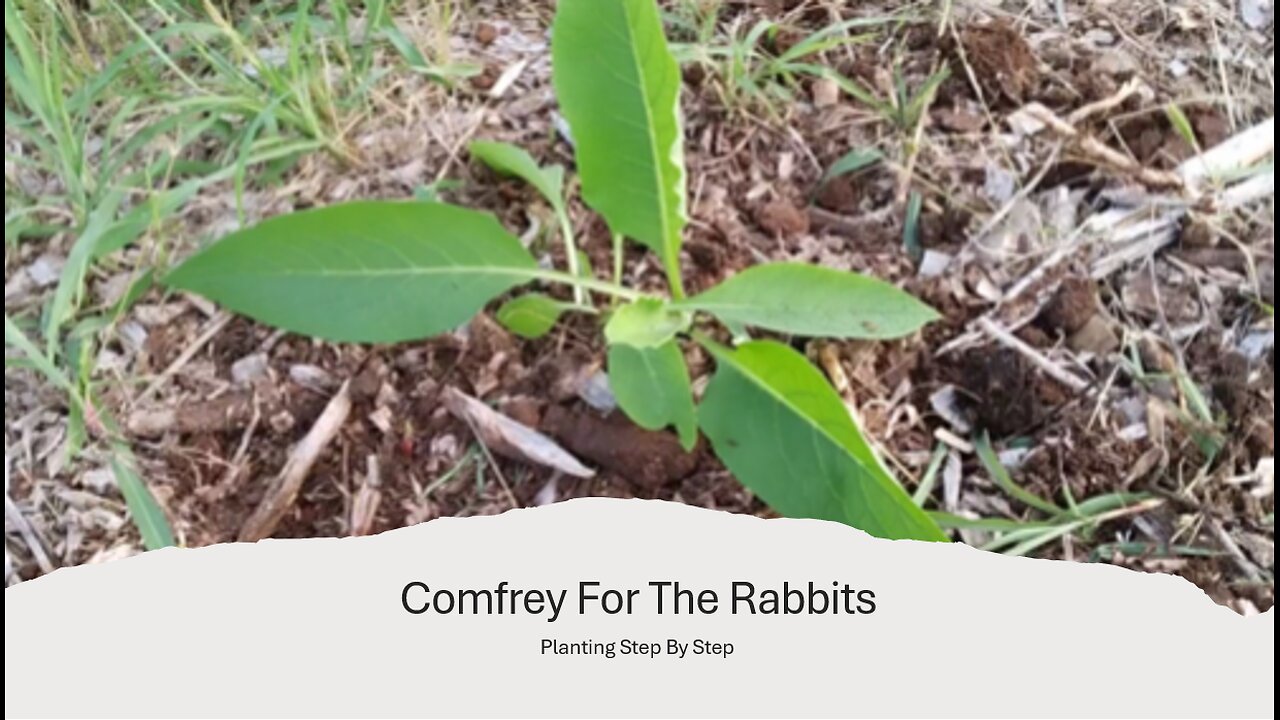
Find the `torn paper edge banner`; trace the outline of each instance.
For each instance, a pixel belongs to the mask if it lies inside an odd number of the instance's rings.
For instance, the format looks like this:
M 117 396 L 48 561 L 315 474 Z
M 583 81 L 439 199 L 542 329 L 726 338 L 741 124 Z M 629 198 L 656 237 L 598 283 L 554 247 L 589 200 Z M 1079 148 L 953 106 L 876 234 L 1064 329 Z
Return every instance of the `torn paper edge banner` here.
M 7 717 L 783 717 L 1271 717 L 1274 712 L 1274 611 L 1246 619 L 1219 605 L 1183 579 L 1108 566 L 1004 557 L 960 545 L 878 540 L 840 524 L 803 520 L 765 520 L 656 501 L 584 499 L 483 518 L 445 518 L 370 538 L 265 541 L 188 550 L 168 549 L 105 564 L 64 569 L 5 591 L 5 713 Z M 509 587 L 568 590 L 568 602 L 555 622 L 529 614 L 474 615 L 410 614 L 402 607 L 402 588 L 415 581 L 447 589 Z M 727 611 L 732 582 L 749 582 L 761 589 L 839 583 L 874 592 L 873 614 L 753 615 Z M 631 615 L 577 610 L 579 582 L 600 582 L 600 588 L 640 588 L 663 581 L 717 591 L 724 607 L 713 615 L 657 615 L 646 591 Z M 542 642 L 605 644 L 629 640 L 654 643 L 703 641 L 733 644 L 733 655 L 544 655 Z

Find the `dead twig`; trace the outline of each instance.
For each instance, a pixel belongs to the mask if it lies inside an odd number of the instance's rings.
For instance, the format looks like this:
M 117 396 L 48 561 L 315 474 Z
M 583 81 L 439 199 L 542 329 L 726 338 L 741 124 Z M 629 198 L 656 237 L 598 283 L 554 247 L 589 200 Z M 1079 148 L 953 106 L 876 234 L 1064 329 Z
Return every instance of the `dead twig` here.
M 349 530 L 350 536 L 364 536 L 369 535 L 372 529 L 381 500 L 381 486 L 382 482 L 378 458 L 377 454 L 370 454 L 366 460 L 366 473 L 351 503 Z
M 348 417 L 352 407 L 349 391 L 349 382 L 346 382 L 328 404 L 309 432 L 293 450 L 282 471 L 272 483 L 262 501 L 242 527 L 238 539 L 243 542 L 255 542 L 271 535 L 288 510 L 292 507 L 305 480 L 319 457 L 336 436 Z
M 227 313 L 220 313 L 208 322 L 198 337 L 157 377 L 146 387 L 142 393 L 133 400 L 134 404 L 143 403 L 155 396 L 156 393 L 184 367 L 215 337 L 231 322 L 233 316 Z
M 1183 190 L 1186 186 L 1184 178 L 1176 173 L 1146 167 L 1129 156 L 1117 151 L 1091 135 L 1084 134 L 1071 122 L 1059 117 L 1048 108 L 1038 103 L 1032 103 L 1022 108 L 1020 112 L 1041 123 L 1056 135 L 1073 142 L 1077 150 L 1091 162 L 1131 176 L 1148 186 L 1166 190 Z M 1091 110 L 1087 105 L 1083 110 Z
M 6 488 L 5 499 L 5 513 L 7 523 L 16 529 L 31 553 L 42 573 L 47 574 L 53 571 L 56 567 L 50 559 L 39 537 L 11 498 Z
M 1055 364 L 1034 348 L 1027 344 L 990 318 L 984 317 L 978 320 L 978 326 L 997 342 L 1021 354 L 1048 376 L 1078 393 L 1089 389 L 1091 383 L 1067 371 Z

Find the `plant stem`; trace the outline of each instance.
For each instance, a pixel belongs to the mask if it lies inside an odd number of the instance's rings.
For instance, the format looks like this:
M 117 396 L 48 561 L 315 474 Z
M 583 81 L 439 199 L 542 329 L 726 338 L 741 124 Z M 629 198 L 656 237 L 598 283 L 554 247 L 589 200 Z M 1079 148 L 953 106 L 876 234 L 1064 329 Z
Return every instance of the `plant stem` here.
M 678 253 L 675 258 L 671 258 L 666 264 L 666 270 L 671 296 L 674 300 L 680 300 L 685 298 L 682 275 L 681 277 Z
M 612 238 L 613 278 L 614 285 L 622 286 L 622 282 L 624 267 L 624 239 L 622 235 L 615 233 Z
M 562 205 L 556 208 L 566 254 L 569 273 L 577 278 L 582 276 L 575 239 L 574 238 L 572 225 L 566 209 Z M 582 286 L 575 285 L 573 289 L 575 305 L 590 305 L 590 300 L 586 297 Z
M 647 294 L 609 282 L 587 277 L 573 275 L 569 273 L 552 270 L 534 270 L 529 273 L 530 278 L 547 282 L 563 284 L 579 289 L 587 290 L 630 301 L 648 297 Z

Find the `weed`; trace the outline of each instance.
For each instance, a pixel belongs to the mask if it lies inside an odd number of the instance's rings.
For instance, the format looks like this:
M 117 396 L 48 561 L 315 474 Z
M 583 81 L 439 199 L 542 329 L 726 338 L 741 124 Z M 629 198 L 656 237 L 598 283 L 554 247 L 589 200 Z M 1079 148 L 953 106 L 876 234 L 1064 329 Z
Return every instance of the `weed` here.
M 564 213 L 564 168 L 542 167 L 518 147 L 488 143 L 473 145 L 472 156 L 535 186 L 560 216 L 567 270 L 546 269 L 490 215 L 434 202 L 358 202 L 280 216 L 224 238 L 182 264 L 164 280 L 172 286 L 198 292 L 268 324 L 337 341 L 395 343 L 445 332 L 467 321 L 493 299 L 530 283 L 571 288 L 572 303 L 541 293 L 517 296 L 500 309 L 498 315 L 515 333 L 533 338 L 549 332 L 564 312 L 599 315 L 608 349 L 609 380 L 621 407 L 637 424 L 653 431 L 673 427 L 686 450 L 694 447 L 700 429 L 735 476 L 783 514 L 842 521 L 883 537 L 946 540 L 946 536 L 895 482 L 823 375 L 789 344 L 749 339 L 733 348 L 716 341 L 713 323 L 811 337 L 886 339 L 910 335 L 938 315 L 902 291 L 879 280 L 821 267 L 784 263 L 759 265 L 691 298 L 684 294 L 680 252 L 687 216 L 679 67 L 668 47 L 654 0 L 562 0 L 558 5 L 552 39 L 553 79 L 562 111 L 572 130 L 584 202 L 605 218 L 615 237 L 615 281 L 598 280 L 579 264 L 572 228 Z M 849 42 L 848 29 L 883 21 L 861 20 L 834 26 L 773 59 L 750 58 L 746 71 L 756 80 L 802 71 L 800 59 Z M 618 283 L 621 239 L 637 241 L 657 256 L 667 275 L 669 296 L 644 293 Z M 690 342 L 701 345 L 718 366 L 696 407 L 683 347 Z M 767 28 L 750 32 L 751 52 Z M 606 310 L 596 305 L 596 294 L 613 298 Z
M 894 90 L 889 97 L 883 98 L 857 81 L 834 73 L 827 73 L 844 91 L 872 109 L 887 123 L 903 134 L 915 133 L 942 84 L 950 77 L 950 71 L 945 67 L 935 71 L 924 80 L 919 87 L 911 89 L 899 64 L 895 63 L 893 72 Z
M 1042 515 L 1046 519 L 1026 522 L 999 518 L 970 519 L 944 513 L 933 513 L 932 517 L 944 528 L 973 530 L 991 533 L 993 537 L 981 549 L 1017 556 L 1024 556 L 1051 542 L 1073 534 L 1089 535 L 1107 522 L 1145 510 L 1163 501 L 1145 494 L 1117 492 L 1096 497 L 1077 503 L 1068 489 L 1064 487 L 1065 507 L 1025 489 L 1014 481 L 997 456 L 988 437 L 982 436 L 975 444 L 979 457 L 992 481 L 1012 498 Z
M 813 61 L 825 52 L 869 41 L 872 29 L 900 21 L 899 16 L 880 16 L 851 19 L 825 27 L 782 49 L 770 52 L 765 45 L 777 47 L 779 36 L 786 30 L 785 26 L 770 20 L 761 20 L 747 27 L 744 16 L 734 20 L 724 34 L 730 39 L 726 44 L 714 41 L 718 4 L 712 3 L 701 9 L 694 3 L 694 21 L 681 23 L 685 29 L 694 33 L 695 41 L 674 46 L 674 54 L 681 63 L 701 66 L 715 74 L 721 104 L 732 111 L 762 110 L 775 119 L 783 115 L 777 108 L 794 102 L 800 78 L 827 78 L 835 75 L 830 69 Z

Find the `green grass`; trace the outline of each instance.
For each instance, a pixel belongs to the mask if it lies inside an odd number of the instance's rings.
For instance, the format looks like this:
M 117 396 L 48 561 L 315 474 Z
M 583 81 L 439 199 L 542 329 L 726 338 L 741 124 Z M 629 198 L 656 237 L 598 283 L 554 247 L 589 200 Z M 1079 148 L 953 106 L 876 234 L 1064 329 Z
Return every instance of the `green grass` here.
M 67 260 L 52 295 L 26 319 L 6 317 L 6 347 L 17 352 L 5 367 L 30 369 L 65 394 L 72 455 L 92 444 L 108 451 L 111 466 L 147 548 L 172 544 L 173 536 L 137 468 L 131 449 L 107 412 L 95 401 L 107 381 L 94 375 L 94 361 L 132 305 L 152 287 L 154 270 L 173 251 L 172 220 L 202 189 L 230 182 L 239 201 L 250 183 L 281 174 L 308 153 L 323 152 L 350 166 L 362 162 L 350 139 L 352 129 L 375 112 L 375 92 L 398 68 L 446 83 L 469 72 L 416 47 L 393 21 L 386 0 L 374 0 L 357 7 L 368 31 L 352 32 L 356 10 L 347 2 L 265 2 L 227 17 L 219 9 L 223 4 L 183 0 L 96 3 L 91 11 L 72 8 L 63 0 L 5 0 L 5 94 L 6 160 L 5 245 L 54 240 L 67 249 Z M 92 307 L 89 280 L 103 272 L 128 274 L 130 286 L 123 299 L 107 307 Z M 456 9 L 446 0 L 429 3 L 445 39 Z M 147 259 L 136 269 L 119 257 L 121 249 L 145 247 Z
M 1153 502 L 1161 502 L 1146 494 L 1115 492 L 1076 502 L 1067 486 L 1063 488 L 1065 506 L 1040 496 L 1018 485 L 1001 463 L 988 438 L 984 435 L 975 442 L 978 455 L 992 481 L 1011 498 L 1024 505 L 1040 518 L 1032 520 L 993 518 L 971 519 L 936 511 L 930 515 L 944 528 L 982 531 L 991 534 L 992 538 L 980 547 L 986 550 L 1017 556 L 1028 555 L 1050 543 L 1068 536 L 1078 535 L 1087 540 L 1104 523 L 1133 513 Z
M 673 44 L 673 51 L 682 65 L 699 65 L 712 76 L 720 102 L 728 111 L 746 113 L 761 112 L 776 120 L 784 116 L 783 108 L 797 99 L 802 79 L 835 78 L 843 87 L 857 84 L 838 75 L 822 61 L 828 52 L 871 41 L 882 28 L 902 22 L 905 18 L 900 15 L 858 17 L 829 25 L 802 38 L 791 46 L 774 50 L 789 27 L 766 18 L 749 24 L 745 15 L 740 15 L 726 24 L 720 21 L 723 2 L 716 0 L 684 0 L 668 18 L 668 23 L 687 40 Z

